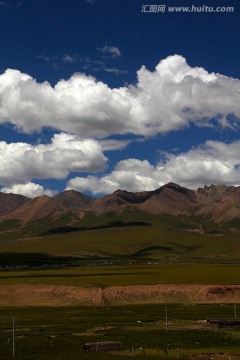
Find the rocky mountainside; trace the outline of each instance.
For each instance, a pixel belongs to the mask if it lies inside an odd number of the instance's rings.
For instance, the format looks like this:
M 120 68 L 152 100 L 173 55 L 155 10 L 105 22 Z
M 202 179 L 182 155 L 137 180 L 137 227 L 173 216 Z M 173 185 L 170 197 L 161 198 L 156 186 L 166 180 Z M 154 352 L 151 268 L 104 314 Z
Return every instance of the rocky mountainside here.
M 102 198 L 97 199 L 93 202 L 91 210 L 99 214 L 103 213 L 107 211 L 117 211 L 127 206 L 138 206 L 138 205 L 143 203 L 150 197 L 151 197 L 153 192 L 142 192 L 134 193 L 126 191 L 124 191 L 119 189 L 112 194 L 106 196 Z
M 94 201 L 94 199 L 86 195 L 73 190 L 69 190 L 54 196 L 54 199 L 63 205 L 66 209 L 73 210 L 78 210 L 76 209 L 84 210 L 89 208 L 93 205 Z
M 196 190 L 192 190 L 173 183 L 169 183 L 154 191 L 148 191 L 135 193 L 121 190 L 117 190 L 112 194 L 99 198 L 95 199 L 73 190 L 65 191 L 51 198 L 45 195 L 31 200 L 20 195 L 8 194 L 0 193 L 0 221 L 12 219 L 18 219 L 27 222 L 39 219 L 51 215 L 60 214 L 69 211 L 85 213 L 90 211 L 98 215 L 108 212 L 119 212 L 123 210 L 127 207 L 133 207 L 137 209 L 148 213 L 155 214 L 187 215 L 206 216 L 210 217 L 213 221 L 219 224 L 236 219 L 240 219 L 240 187 L 230 187 L 223 185 L 217 185 L 205 186 Z
M 195 191 L 185 188 L 173 183 L 170 183 L 160 188 L 153 192 L 151 196 L 139 206 L 139 209 L 149 213 L 155 214 L 166 213 L 174 215 L 187 214 L 191 208 L 197 205 L 197 197 Z
M 8 213 L 27 203 L 27 202 L 31 200 L 31 199 L 21 195 L 19 195 L 8 193 L 10 194 L 2 193 L 0 191 L 0 216 Z
M 56 214 L 56 212 L 61 213 L 68 210 L 62 204 L 53 198 L 51 198 L 47 195 L 43 195 L 27 202 L 27 203 L 19 207 L 15 210 L 7 214 L 0 217 L 0 221 L 15 219 L 21 220 L 24 222 L 34 221 L 52 214 Z
M 199 207 L 195 214 L 200 216 L 210 214 L 214 222 L 218 223 L 222 223 L 228 221 L 236 219 L 240 219 L 240 187 L 228 187 L 224 185 L 212 185 L 208 187 L 206 186 L 196 191 Z

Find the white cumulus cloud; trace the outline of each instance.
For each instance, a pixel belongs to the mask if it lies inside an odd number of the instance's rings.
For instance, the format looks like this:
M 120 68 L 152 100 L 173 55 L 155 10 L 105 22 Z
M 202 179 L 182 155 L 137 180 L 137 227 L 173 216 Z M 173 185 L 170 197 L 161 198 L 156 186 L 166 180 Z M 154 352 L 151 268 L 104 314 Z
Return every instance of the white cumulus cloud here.
M 101 177 L 94 176 L 82 177 L 76 177 L 70 180 L 67 187 L 80 191 L 90 191 L 95 194 L 111 193 L 119 188 L 133 192 L 138 191 L 153 190 L 169 182 L 174 182 L 190 188 L 197 188 L 206 185 L 223 183 L 227 185 L 240 185 L 240 162 L 239 158 L 240 148 L 240 140 L 229 144 L 217 141 L 207 141 L 205 144 L 189 151 L 178 155 L 166 154 L 166 159 L 160 162 L 155 166 L 151 164 L 146 160 L 128 159 L 121 161 L 117 164 L 112 172 Z
M 39 83 L 30 76 L 17 70 L 7 69 L 0 77 L 0 123 L 11 123 L 20 131 L 28 133 L 39 131 L 44 127 L 49 127 L 65 132 L 69 132 L 82 137 L 107 137 L 113 134 L 130 134 L 150 136 L 186 127 L 191 122 L 198 126 L 212 126 L 213 122 L 223 126 L 234 126 L 229 119 L 228 115 L 235 115 L 237 124 L 240 117 L 240 80 L 209 72 L 199 67 L 190 67 L 182 56 L 176 55 L 168 57 L 160 62 L 152 72 L 142 66 L 137 73 L 137 84 L 116 88 L 111 88 L 106 84 L 81 73 L 77 73 L 67 80 L 61 80 L 53 87 L 47 82 Z
M 87 177 L 76 177 L 70 180 L 68 183 L 67 189 L 74 189 L 78 191 L 82 192 L 87 190 L 94 194 L 102 194 L 111 193 L 116 190 L 120 188 L 125 190 L 134 192 L 147 190 L 145 191 L 153 190 L 157 188 L 167 182 L 164 178 L 160 179 L 158 169 L 154 166 L 150 164 L 147 160 L 142 161 L 137 159 L 128 159 L 118 162 L 113 172 L 99 178 L 91 175 Z
M 62 179 L 66 178 L 70 172 L 95 172 L 104 169 L 107 160 L 102 151 L 100 144 L 96 140 L 79 138 L 76 136 L 62 133 L 54 135 L 50 144 L 44 144 L 32 145 L 25 143 L 14 143 L 8 144 L 2 140 L 0 143 L 0 183 L 9 187 L 16 184 L 24 184 L 34 178 L 43 179 L 49 178 Z
M 5 193 L 9 193 L 18 194 L 31 198 L 33 198 L 44 195 L 52 196 L 55 194 L 52 190 L 46 189 L 44 189 L 44 187 L 38 184 L 30 182 L 29 182 L 25 184 L 16 184 L 11 187 L 3 187 L 1 190 L 1 192 Z

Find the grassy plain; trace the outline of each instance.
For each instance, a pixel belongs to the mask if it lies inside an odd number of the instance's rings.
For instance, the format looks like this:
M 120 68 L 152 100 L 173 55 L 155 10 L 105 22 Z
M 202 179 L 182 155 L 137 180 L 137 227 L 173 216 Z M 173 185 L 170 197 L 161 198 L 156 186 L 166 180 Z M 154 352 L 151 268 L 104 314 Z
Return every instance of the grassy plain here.
M 0 284 L 18 284 L 61 285 L 90 286 L 99 286 L 103 287 L 125 285 L 144 285 L 167 284 L 226 284 L 231 285 L 240 283 L 239 275 L 240 271 L 240 264 L 164 264 L 162 265 L 145 265 L 137 266 L 133 265 L 123 266 L 106 266 L 84 267 L 38 270 L 14 270 L 8 271 L 4 270 L 0 271 Z
M 152 305 L 140 305 L 105 307 L 90 307 L 36 308 L 0 308 L 0 356 L 1 360 L 11 359 L 13 349 L 12 320 L 14 316 L 15 330 L 15 358 L 20 360 L 71 359 L 97 359 L 116 360 L 128 358 L 133 346 L 135 360 L 143 357 L 143 349 L 145 353 L 145 359 L 166 358 L 165 348 L 168 348 L 168 359 L 186 358 L 190 355 L 205 352 L 213 355 L 207 357 L 217 359 L 213 354 L 226 353 L 226 360 L 232 355 L 240 353 L 239 332 L 232 330 L 220 330 L 208 325 L 204 320 L 209 317 L 232 317 L 233 305 L 197 305 L 193 306 L 177 305 L 167 305 L 168 322 L 166 328 L 166 306 L 158 304 Z M 85 342 L 107 341 L 120 340 L 124 345 L 124 352 L 84 352 L 83 347 Z

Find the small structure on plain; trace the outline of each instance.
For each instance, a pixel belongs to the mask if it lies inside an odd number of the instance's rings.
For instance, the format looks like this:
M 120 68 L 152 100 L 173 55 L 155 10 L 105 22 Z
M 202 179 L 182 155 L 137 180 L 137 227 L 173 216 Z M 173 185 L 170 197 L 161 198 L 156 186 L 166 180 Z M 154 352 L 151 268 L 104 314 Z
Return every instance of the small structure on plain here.
M 122 342 L 118 341 L 106 341 L 102 342 L 98 342 L 86 343 L 84 345 L 84 350 L 89 351 L 111 351 L 120 350 L 124 350 L 124 348 Z

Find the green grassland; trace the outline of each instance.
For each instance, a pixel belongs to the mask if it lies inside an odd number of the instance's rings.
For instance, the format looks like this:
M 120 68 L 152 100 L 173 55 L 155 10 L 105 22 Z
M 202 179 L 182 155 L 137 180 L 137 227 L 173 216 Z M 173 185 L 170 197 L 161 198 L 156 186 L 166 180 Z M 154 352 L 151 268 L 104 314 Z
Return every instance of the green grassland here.
M 142 348 L 145 352 L 145 359 L 162 359 L 167 358 L 164 349 L 168 348 L 168 359 L 175 359 L 179 358 L 186 359 L 192 354 L 203 353 L 211 353 L 213 358 L 216 359 L 215 354 L 227 352 L 227 359 L 233 354 L 240 354 L 240 336 L 237 330 L 218 329 L 207 324 L 204 320 L 210 317 L 231 317 L 233 312 L 233 305 L 197 305 L 193 306 L 175 305 L 168 305 L 167 309 L 164 305 L 154 304 L 156 305 L 140 305 L 105 307 L 99 307 L 29 308 L 0 308 L 0 360 L 6 360 L 12 358 L 13 345 L 12 340 L 12 320 L 14 316 L 15 334 L 15 358 L 20 360 L 71 359 L 97 359 L 116 360 L 128 358 L 133 348 L 135 360 L 143 357 Z M 83 345 L 87 342 L 108 341 L 117 340 L 123 342 L 124 350 L 120 352 L 87 352 L 83 350 Z M 166 327 L 166 310 L 168 315 L 168 321 Z
M 58 217 L 53 218 L 48 217 L 25 224 L 15 220 L 6 222 L 0 224 L 0 263 L 8 265 L 9 258 L 17 264 L 47 262 L 58 263 L 68 263 L 72 265 L 84 264 L 84 260 L 94 260 L 98 261 L 110 259 L 116 263 L 133 261 L 137 262 L 153 260 L 158 260 L 162 262 L 174 261 L 215 262 L 235 262 L 239 260 L 240 250 L 239 242 L 240 228 L 218 227 L 207 218 L 181 217 L 166 215 L 157 216 L 144 213 L 130 208 L 119 214 L 110 213 L 99 216 L 89 213 L 82 220 L 73 212 L 68 212 Z M 201 226 L 204 230 L 204 236 L 195 231 Z M 7 257 L 10 252 L 11 256 Z
M 144 285 L 167 284 L 222 284 L 235 285 L 240 283 L 239 272 L 240 274 L 240 264 L 174 264 L 168 265 L 164 264 L 162 265 L 149 265 L 109 266 L 81 267 L 70 268 L 25 270 L 13 270 L 9 271 L 3 270 L 0 273 L 0 284 L 33 284 L 48 285 L 52 284 L 56 285 L 91 286 L 98 286 L 103 287 L 125 285 Z

